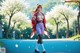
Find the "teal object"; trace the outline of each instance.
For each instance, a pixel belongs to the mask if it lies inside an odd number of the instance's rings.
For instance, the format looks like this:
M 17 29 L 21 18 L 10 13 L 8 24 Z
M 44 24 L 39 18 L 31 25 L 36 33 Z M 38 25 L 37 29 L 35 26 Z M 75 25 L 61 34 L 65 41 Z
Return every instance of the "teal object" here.
M 65 40 L 51 39 L 44 39 L 43 41 L 45 42 L 43 43 L 46 50 L 46 53 L 80 53 L 80 41 L 69 40 Z M 34 53 L 34 51 L 36 43 L 37 40 L 16 40 L 4 39 L 6 40 L 1 40 L 4 44 L 4 45 L 6 48 L 6 52 L 9 53 Z M 39 47 L 40 53 L 42 53 L 42 49 L 43 48 Z

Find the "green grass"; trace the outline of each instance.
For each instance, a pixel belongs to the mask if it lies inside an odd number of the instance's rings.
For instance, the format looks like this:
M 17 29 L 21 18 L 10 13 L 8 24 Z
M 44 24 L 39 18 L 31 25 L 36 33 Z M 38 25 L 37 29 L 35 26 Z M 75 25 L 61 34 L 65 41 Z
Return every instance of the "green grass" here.
M 4 47 L 4 45 L 0 40 L 0 47 Z
M 80 35 L 75 35 L 75 36 L 68 38 L 71 39 L 76 40 L 80 40 Z

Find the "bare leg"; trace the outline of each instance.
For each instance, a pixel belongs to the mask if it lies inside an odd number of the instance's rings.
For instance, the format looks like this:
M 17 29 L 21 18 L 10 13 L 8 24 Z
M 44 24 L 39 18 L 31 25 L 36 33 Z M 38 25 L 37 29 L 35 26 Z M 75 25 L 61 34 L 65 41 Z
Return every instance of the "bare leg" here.
M 39 44 L 37 42 L 36 45 L 35 49 L 38 51 L 39 51 L 38 46 L 39 48 Z
M 41 44 L 41 45 L 43 49 L 44 52 L 45 50 L 45 49 L 43 44 Z

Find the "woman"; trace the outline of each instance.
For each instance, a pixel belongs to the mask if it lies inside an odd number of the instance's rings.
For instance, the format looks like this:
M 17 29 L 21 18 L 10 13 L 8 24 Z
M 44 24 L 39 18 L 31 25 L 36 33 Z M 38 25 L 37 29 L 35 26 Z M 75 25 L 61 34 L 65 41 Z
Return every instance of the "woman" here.
M 38 40 L 36 45 L 35 52 L 39 53 L 39 49 L 38 48 L 39 44 L 42 45 L 43 51 L 43 53 L 46 53 L 42 40 L 42 37 L 44 33 L 44 30 L 47 31 L 46 28 L 46 24 L 45 26 L 46 20 L 44 14 L 42 12 L 42 6 L 41 5 L 37 5 L 37 7 L 35 11 L 33 12 L 32 23 L 32 28 L 31 39 L 36 32 L 37 32 L 38 36 Z M 48 34 L 48 33 L 47 32 L 47 34 Z M 48 35 L 48 37 L 49 37 L 49 36 Z

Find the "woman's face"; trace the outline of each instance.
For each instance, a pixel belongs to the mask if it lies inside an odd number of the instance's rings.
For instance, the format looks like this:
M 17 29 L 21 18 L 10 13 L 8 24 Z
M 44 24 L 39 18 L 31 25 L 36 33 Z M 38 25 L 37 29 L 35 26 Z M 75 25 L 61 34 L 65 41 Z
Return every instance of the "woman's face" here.
M 38 11 L 41 12 L 42 10 L 41 6 L 40 8 L 39 6 Z

